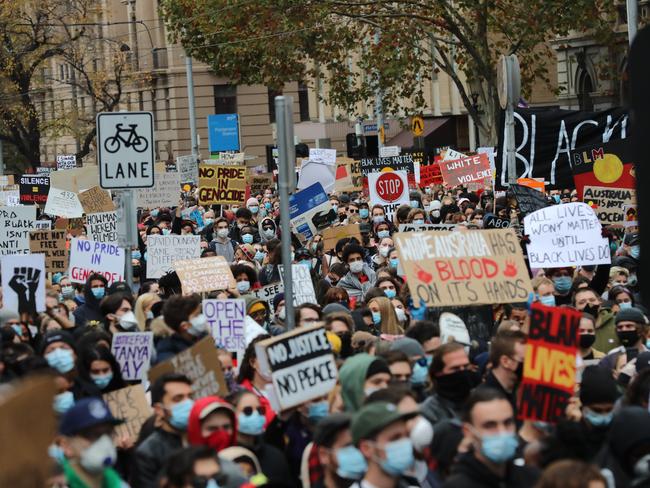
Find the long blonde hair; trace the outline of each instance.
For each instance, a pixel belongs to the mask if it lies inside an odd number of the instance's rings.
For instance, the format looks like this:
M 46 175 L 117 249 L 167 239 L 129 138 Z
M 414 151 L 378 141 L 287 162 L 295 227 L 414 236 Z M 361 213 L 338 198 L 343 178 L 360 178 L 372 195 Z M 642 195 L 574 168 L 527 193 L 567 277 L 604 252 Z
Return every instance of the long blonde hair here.
M 144 293 L 137 299 L 135 304 L 134 311 L 138 323 L 138 327 L 140 331 L 146 331 L 146 321 L 147 319 L 145 309 L 150 307 L 155 303 L 159 302 L 161 299 L 159 295 L 155 293 Z
M 369 306 L 374 301 L 378 306 L 381 317 L 381 325 L 380 329 L 382 334 L 396 335 L 400 335 L 404 333 L 404 331 L 400 324 L 393 306 L 390 300 L 386 297 L 373 297 L 368 303 Z

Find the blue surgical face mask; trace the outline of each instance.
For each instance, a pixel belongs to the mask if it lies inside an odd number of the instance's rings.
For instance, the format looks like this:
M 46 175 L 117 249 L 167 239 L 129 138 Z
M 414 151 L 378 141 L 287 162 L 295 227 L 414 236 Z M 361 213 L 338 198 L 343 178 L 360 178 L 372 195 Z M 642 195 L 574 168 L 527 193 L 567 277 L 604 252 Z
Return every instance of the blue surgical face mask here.
M 555 203 L 558 204 L 561 202 L 561 198 L 560 195 L 553 195 L 552 197 Z
M 396 295 L 396 290 L 394 289 L 384 289 L 384 292 L 387 298 L 391 299 L 395 297 Z
M 54 396 L 53 409 L 59 414 L 63 414 L 69 410 L 73 406 L 75 402 L 73 393 L 69 391 L 64 392 Z
M 320 401 L 322 402 L 311 403 L 308 407 L 308 418 L 311 422 L 315 423 L 328 416 L 329 412 L 329 405 L 327 401 Z
M 369 214 L 369 209 L 365 208 L 361 208 L 360 210 L 359 208 L 359 217 L 363 219 L 368 218 Z
M 256 253 L 254 259 L 259 262 L 261 263 L 266 255 L 264 252 L 260 251 L 256 251 Z
M 419 203 L 418 200 L 410 200 L 410 206 L 413 208 L 417 208 L 419 207 Z
M 428 369 L 426 364 L 421 366 L 419 362 L 416 362 L 413 366 L 411 378 L 411 385 L 423 385 L 426 383 L 428 375 Z
M 247 293 L 250 289 L 250 282 L 248 281 L 240 281 L 238 282 L 237 283 L 237 288 L 240 294 L 241 293 Z
M 138 250 L 133 250 L 132 253 L 132 258 L 140 260 L 141 258 L 141 252 Z
M 249 211 L 250 210 L 252 214 L 257 214 L 259 210 L 259 206 L 253 206 L 249 207 Z
M 336 458 L 338 467 L 336 472 L 341 478 L 352 480 L 361 480 L 368 468 L 367 461 L 359 449 L 352 445 L 350 445 L 336 450 Z
M 190 413 L 194 403 L 192 399 L 187 399 L 175 404 L 171 408 L 171 415 L 169 420 L 169 424 L 176 429 L 183 431 L 187 429 L 189 418 Z
M 385 217 L 382 215 L 378 215 L 380 216 L 374 216 L 373 219 L 372 218 L 374 224 L 378 224 L 383 222 L 385 221 Z
M 241 433 L 253 436 L 258 436 L 264 433 L 264 426 L 266 422 L 266 418 L 255 409 L 251 415 L 247 415 L 242 412 L 238 416 L 238 429 Z
M 102 390 L 106 388 L 109 385 L 113 378 L 113 374 L 114 373 L 110 372 L 104 375 L 90 375 L 91 378 L 96 385 L 96 386 Z
M 150 214 L 153 218 L 157 218 L 159 214 L 159 210 L 158 209 L 155 209 L 151 210 Z
M 62 286 L 61 290 L 63 298 L 66 299 L 74 298 L 75 294 L 75 290 L 73 286 L 69 285 L 67 286 Z
M 213 223 L 214 221 L 214 219 L 210 218 L 205 218 L 204 221 L 204 226 L 207 226 Z
M 411 222 L 416 225 L 420 225 L 424 224 L 424 219 L 415 219 Z
M 379 325 L 381 322 L 381 316 L 380 312 L 374 311 L 372 311 L 372 318 L 373 322 L 375 325 Z
M 165 228 L 162 229 L 162 234 L 165 235 L 170 235 L 171 233 L 171 229 Z
M 500 464 L 508 461 L 514 457 L 518 446 L 518 442 L 515 433 L 511 432 L 505 432 L 496 434 L 482 436 L 481 443 L 481 453 L 488 459 L 496 464 Z
M 14 324 L 12 325 L 11 326 L 12 330 L 16 333 L 15 334 L 22 338 L 23 334 L 23 329 L 21 325 Z
M 270 211 L 272 208 L 272 206 L 270 202 L 266 202 L 264 205 L 267 211 Z
M 331 205 L 332 209 L 335 213 L 338 211 L 338 205 Z
M 382 230 L 377 232 L 377 237 L 380 239 L 390 237 L 390 231 L 388 230 Z
M 58 348 L 45 355 L 45 358 L 49 365 L 51 367 L 63 374 L 70 372 L 74 367 L 74 358 L 72 350 L 62 348 Z
M 632 258 L 638 260 L 640 256 L 640 247 L 639 245 L 635 245 L 630 247 L 629 253 Z
M 307 260 L 301 260 L 297 263 L 299 264 L 307 266 L 309 270 L 310 268 L 310 271 L 312 267 L 312 263 L 310 259 L 305 259 Z
M 541 303 L 546 306 L 554 307 L 556 304 L 555 296 L 553 295 L 547 295 L 543 296 L 538 296 L 540 302 Z
M 397 269 L 399 263 L 399 259 L 397 258 L 391 258 L 390 261 L 390 267 L 394 269 Z
M 570 290 L 572 285 L 572 281 L 571 277 L 567 276 L 561 276 L 553 278 L 553 282 L 556 290 L 561 294 L 565 294 Z
M 630 302 L 621 302 L 618 304 L 620 310 L 628 309 L 632 308 L 632 303 Z
M 613 417 L 613 411 L 606 414 L 601 414 L 594 412 L 588 408 L 584 408 L 583 412 L 585 418 L 589 423 L 595 427 L 604 427 L 608 426 L 611 422 Z
M 246 244 L 251 244 L 253 241 L 253 235 L 251 234 L 246 234 L 242 235 L 242 242 Z
M 405 438 L 387 443 L 384 448 L 386 459 L 381 461 L 381 467 L 383 471 L 392 476 L 396 476 L 400 475 L 410 468 L 414 463 L 413 444 L 409 438 Z
M 101 300 L 105 295 L 105 288 L 103 287 L 98 287 L 96 288 L 92 288 L 91 291 L 93 295 L 96 299 Z

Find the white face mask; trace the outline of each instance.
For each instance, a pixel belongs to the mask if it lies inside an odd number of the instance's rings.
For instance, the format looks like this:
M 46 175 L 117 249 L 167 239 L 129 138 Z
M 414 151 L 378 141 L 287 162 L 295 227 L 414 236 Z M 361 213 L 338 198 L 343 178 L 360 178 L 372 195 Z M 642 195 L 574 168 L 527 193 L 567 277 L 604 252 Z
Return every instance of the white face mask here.
M 415 451 L 422 452 L 425 448 L 430 446 L 434 435 L 434 429 L 430 422 L 422 416 L 418 416 L 415 424 L 411 430 L 409 436 L 413 444 Z
M 278 313 L 278 317 L 280 320 L 284 320 L 286 316 L 286 309 L 284 306 Z
M 80 463 L 83 468 L 90 473 L 96 474 L 113 465 L 117 458 L 117 451 L 109 435 L 103 435 L 86 449 L 81 455 L 80 459 Z
M 119 322 L 120 327 L 125 330 L 132 330 L 138 326 L 137 320 L 133 311 L 128 311 L 120 317 Z
M 381 246 L 379 249 L 379 253 L 382 257 L 386 258 L 388 256 L 390 249 L 390 247 L 388 246 Z
M 399 322 L 402 323 L 406 321 L 407 319 L 406 313 L 405 313 L 404 309 L 400 308 L 395 308 L 396 315 Z
M 191 326 L 188 330 L 189 333 L 194 336 L 197 337 L 201 335 L 206 332 L 207 326 L 207 319 L 204 314 L 199 314 L 199 315 L 189 320 Z
M 229 232 L 227 228 L 217 229 L 217 236 L 222 239 L 227 237 Z
M 355 261 L 349 264 L 350 270 L 353 273 L 361 273 L 363 269 L 363 265 L 364 265 L 363 261 Z

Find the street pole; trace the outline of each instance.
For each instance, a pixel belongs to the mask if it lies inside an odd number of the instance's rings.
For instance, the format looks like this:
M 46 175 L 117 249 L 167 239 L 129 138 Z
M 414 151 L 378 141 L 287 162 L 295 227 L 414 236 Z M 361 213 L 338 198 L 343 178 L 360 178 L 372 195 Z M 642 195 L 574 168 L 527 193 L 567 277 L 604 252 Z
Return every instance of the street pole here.
M 186 54 L 186 75 L 187 81 L 189 121 L 190 123 L 191 151 L 194 160 L 197 161 L 199 152 L 198 149 L 197 133 L 196 122 L 195 107 L 194 90 L 192 57 Z
M 513 54 L 505 57 L 505 74 L 507 86 L 507 103 L 505 113 L 505 122 L 507 133 L 507 143 L 506 147 L 507 153 L 508 185 L 517 184 L 516 164 L 515 131 L 514 110 L 520 95 L 520 77 L 519 64 L 516 56 Z
M 380 79 L 380 73 L 377 69 L 377 81 L 376 79 L 377 86 L 375 92 L 375 115 L 377 128 L 378 144 L 378 149 L 382 148 L 385 142 L 384 140 L 385 134 L 384 125 L 383 102 L 383 93 L 379 85 Z M 379 44 L 380 40 L 380 32 L 376 30 L 374 39 L 376 44 Z
M 276 126 L 278 154 L 278 185 L 280 200 L 281 251 L 283 267 L 283 276 L 285 303 L 285 324 L 288 331 L 294 328 L 294 313 L 292 271 L 289 196 L 295 185 L 295 150 L 293 132 L 293 97 L 287 96 L 277 96 L 275 100 Z
M 626 0 L 627 23 L 628 37 L 629 45 L 631 46 L 635 37 L 637 33 L 638 19 L 638 7 L 637 0 Z

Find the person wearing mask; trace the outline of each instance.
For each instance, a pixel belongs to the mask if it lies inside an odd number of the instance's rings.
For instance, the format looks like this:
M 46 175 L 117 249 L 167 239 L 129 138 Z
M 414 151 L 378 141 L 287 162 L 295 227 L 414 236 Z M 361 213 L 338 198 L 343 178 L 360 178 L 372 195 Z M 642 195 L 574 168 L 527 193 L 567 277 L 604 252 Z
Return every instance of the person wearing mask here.
M 246 203 L 246 207 L 251 213 L 251 217 L 250 221 L 253 225 L 257 224 L 260 214 L 260 207 L 258 199 L 254 197 L 250 197 Z
M 366 353 L 359 353 L 347 359 L 339 371 L 339 379 L 341 386 L 341 392 L 346 412 L 353 412 L 357 411 L 363 403 L 365 398 L 377 390 L 388 387 L 391 377 L 390 369 L 385 360 Z
M 607 353 L 616 347 L 620 344 L 616 335 L 616 328 L 613 314 L 607 310 L 601 307 L 602 301 L 595 290 L 588 288 L 582 288 L 576 291 L 573 298 L 573 305 L 577 310 L 588 313 L 596 318 L 596 337 L 594 347 L 598 350 Z
M 275 418 L 275 413 L 271 407 L 269 400 L 265 396 L 266 389 L 271 380 L 268 376 L 262 373 L 255 349 L 255 344 L 263 340 L 271 338 L 271 336 L 265 334 L 261 334 L 253 339 L 248 345 L 244 354 L 240 367 L 237 382 L 241 387 L 257 396 L 262 407 L 264 407 L 265 425 L 266 428 Z
M 209 248 L 215 251 L 218 256 L 223 256 L 229 264 L 234 261 L 235 250 L 237 243 L 229 237 L 230 230 L 227 218 L 220 217 L 215 220 L 213 225 L 216 230 L 215 231 L 213 240 L 209 244 Z
M 563 268 L 551 268 L 546 270 L 546 277 L 552 280 L 555 291 L 555 296 L 556 306 L 570 304 L 571 298 L 570 293 L 573 281 L 572 278 L 572 269 L 567 267 Z
M 373 255 L 372 259 L 372 263 L 375 270 L 388 264 L 388 257 L 389 251 L 395 246 L 391 237 L 385 237 L 378 240 L 377 245 L 377 252 Z
M 154 313 L 152 309 L 155 304 L 161 301 L 160 297 L 157 293 L 149 292 L 141 293 L 137 299 L 134 307 L 134 311 L 138 326 L 138 330 L 143 332 L 149 330 L 149 324 L 155 317 Z
M 596 338 L 595 319 L 592 315 L 585 312 L 584 311 L 579 324 L 579 352 L 583 361 L 597 361 L 605 357 L 604 353 L 595 349 L 593 346 Z
M 86 381 L 94 383 L 103 394 L 108 393 L 123 388 L 127 385 L 123 379 L 120 367 L 111 351 L 102 345 L 94 345 L 80 349 L 79 360 L 79 376 Z
M 383 334 L 395 336 L 402 335 L 404 332 L 401 326 L 394 308 L 390 300 L 384 296 L 379 296 L 368 300 L 368 307 L 372 314 L 373 325 L 375 334 L 378 335 Z
M 364 202 L 363 202 L 359 204 L 359 214 L 360 222 L 363 223 L 370 223 L 370 211 L 368 203 Z
M 425 356 L 424 350 L 417 340 L 406 337 L 402 337 L 397 339 L 390 344 L 390 351 L 398 351 L 404 353 L 407 357 L 412 371 L 409 379 L 411 387 L 423 398 L 424 392 L 428 382 L 428 362 Z
M 376 273 L 364 262 L 364 251 L 362 247 L 356 244 L 349 244 L 343 250 L 343 261 L 349 266 L 349 272 L 339 280 L 338 286 L 346 290 L 351 298 L 360 301 L 376 281 Z
M 353 417 L 350 428 L 353 441 L 363 456 L 368 467 L 365 474 L 361 480 L 352 484 L 354 488 L 370 487 L 391 488 L 402 486 L 407 481 L 403 478 L 405 471 L 411 469 L 415 462 L 414 449 L 407 426 L 407 421 L 417 416 L 417 412 L 401 413 L 396 406 L 387 402 L 378 401 L 370 403 L 361 408 Z
M 227 401 L 215 396 L 209 396 L 196 400 L 189 415 L 187 434 L 187 440 L 190 445 L 199 446 L 207 446 L 213 448 L 218 454 L 221 450 L 235 445 L 237 440 L 237 424 L 235 412 L 233 408 Z
M 421 408 L 422 415 L 434 425 L 446 419 L 457 419 L 461 417 L 463 404 L 472 390 L 478 383 L 477 375 L 471 371 L 469 358 L 463 345 L 455 342 L 440 345 L 434 352 L 429 371 L 430 378 L 433 385 L 433 393 L 422 403 Z
M 138 323 L 133 310 L 133 300 L 132 295 L 124 293 L 113 293 L 103 299 L 100 303 L 100 312 L 105 316 L 106 329 L 112 334 L 120 332 L 134 332 L 138 330 Z
M 84 286 L 84 303 L 77 308 L 74 312 L 75 322 L 76 327 L 97 326 L 103 322 L 103 315 L 100 310 L 99 304 L 106 294 L 106 289 L 109 281 L 102 275 L 97 273 L 91 273 L 88 277 Z
M 365 460 L 359 451 L 352 443 L 350 428 L 352 415 L 344 413 L 337 413 L 329 416 L 318 423 L 314 435 L 314 443 L 319 463 L 322 469 L 322 476 L 311 483 L 312 488 L 348 488 L 356 480 L 361 479 L 367 468 Z
M 204 446 L 189 446 L 178 450 L 169 456 L 163 475 L 163 480 L 160 486 L 164 488 L 186 488 L 190 487 L 215 488 L 239 488 L 246 485 L 247 479 L 243 476 L 239 466 L 223 457 L 217 455 L 212 448 Z
M 510 488 L 533 487 L 538 476 L 537 470 L 525 466 L 521 466 L 513 462 L 518 446 L 516 431 L 515 412 L 509 399 L 500 391 L 489 387 L 477 389 L 469 395 L 463 416 L 463 432 L 471 447 L 468 452 L 461 455 L 451 469 L 451 474 L 443 483 L 443 488 L 456 488 L 493 487 L 506 486 Z
M 237 290 L 242 297 L 245 295 L 251 295 L 253 289 L 257 282 L 257 274 L 254 268 L 245 264 L 236 264 L 231 266 L 231 270 L 235 279 Z
M 70 488 L 122 488 L 126 483 L 112 467 L 117 460 L 117 451 L 112 439 L 114 427 L 124 422 L 119 419 L 114 418 L 107 406 L 100 398 L 87 398 L 79 401 L 66 412 L 61 418 L 59 426 L 59 441 L 64 457 L 59 458 L 67 484 Z
M 552 307 L 556 305 L 555 292 L 555 287 L 553 282 L 550 279 L 543 277 L 532 280 L 533 289 L 536 295 L 536 299 L 541 303 L 546 306 Z
M 618 285 L 611 288 L 608 293 L 609 299 L 617 305 L 618 305 L 619 310 L 630 308 L 635 306 L 635 299 L 634 295 L 631 290 L 623 286 Z
M 268 303 L 264 300 L 260 299 L 253 295 L 245 295 L 247 315 L 249 316 L 262 327 L 266 327 L 269 319 L 270 319 L 270 311 Z
M 616 333 L 621 346 L 610 352 L 615 352 L 619 350 L 627 352 L 627 362 L 635 358 L 641 353 L 647 351 L 645 344 L 646 340 L 648 326 L 646 316 L 637 308 L 633 307 L 621 310 L 616 315 L 615 319 L 616 327 Z
M 156 363 L 162 362 L 189 348 L 205 336 L 208 331 L 207 319 L 202 312 L 202 303 L 199 295 L 194 294 L 188 296 L 174 295 L 167 299 L 163 307 L 163 316 L 166 324 L 173 332 L 171 336 L 161 339 L 156 345 Z
M 274 220 L 270 217 L 266 217 L 261 219 L 258 225 L 258 229 L 261 243 L 265 243 L 272 240 L 277 238 L 277 226 Z
M 142 488 L 157 488 L 159 479 L 170 455 L 182 447 L 186 441 L 187 431 L 190 413 L 194 403 L 192 399 L 192 382 L 184 375 L 176 373 L 167 373 L 156 379 L 151 388 L 151 400 L 154 411 L 156 429 L 135 449 L 134 462 L 135 472 L 133 476 L 133 485 Z

